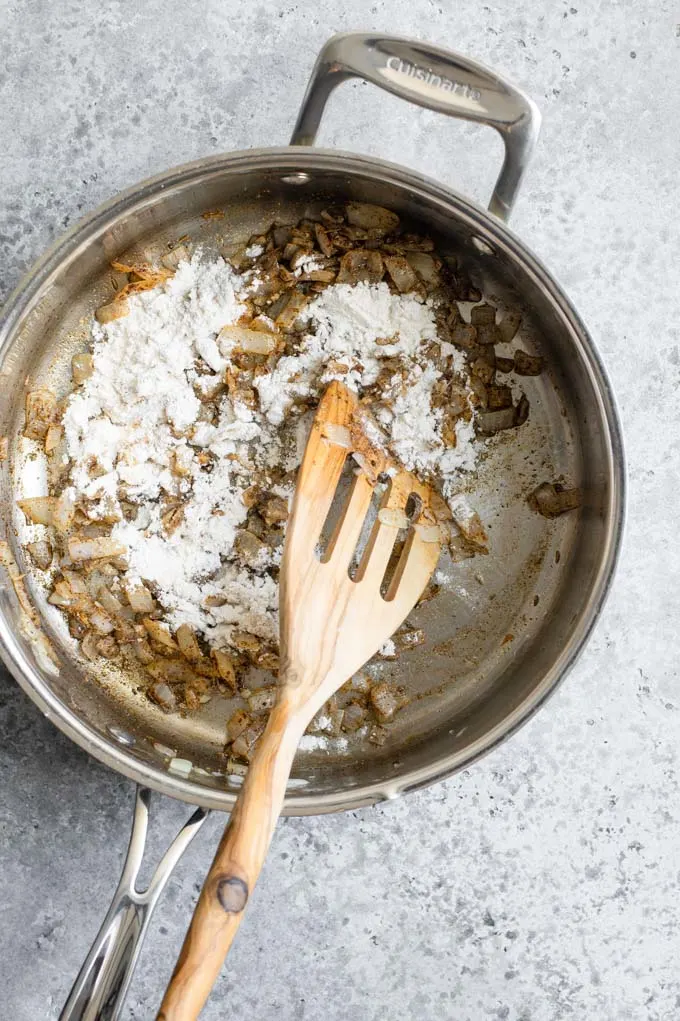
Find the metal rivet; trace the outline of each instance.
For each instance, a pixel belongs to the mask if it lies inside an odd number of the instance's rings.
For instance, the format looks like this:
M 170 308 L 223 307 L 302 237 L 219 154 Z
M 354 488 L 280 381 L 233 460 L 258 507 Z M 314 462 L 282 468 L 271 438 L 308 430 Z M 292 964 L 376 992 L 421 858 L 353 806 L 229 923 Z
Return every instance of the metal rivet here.
M 298 172 L 288 175 L 286 175 L 281 178 L 284 183 L 296 185 L 303 185 L 309 183 L 312 177 L 306 172 Z
M 121 728 L 114 725 L 108 725 L 106 728 L 112 737 L 120 744 L 127 747 L 131 747 L 135 745 L 136 739 L 130 734 Z
M 478 236 L 472 236 L 471 241 L 474 247 L 481 253 L 485 255 L 491 256 L 495 254 L 494 248 L 485 240 Z

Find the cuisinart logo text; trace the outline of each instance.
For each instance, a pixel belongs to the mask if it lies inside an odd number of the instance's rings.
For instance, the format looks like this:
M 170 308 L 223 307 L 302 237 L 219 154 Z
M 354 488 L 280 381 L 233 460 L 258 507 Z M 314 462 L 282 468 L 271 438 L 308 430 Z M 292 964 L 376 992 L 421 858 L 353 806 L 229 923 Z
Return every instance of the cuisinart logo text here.
M 464 83 L 433 73 L 432 70 L 403 60 L 396 56 L 391 56 L 387 61 L 386 65 L 389 69 L 413 78 L 433 87 L 438 88 L 444 91 L 459 94 L 478 102 L 481 98 L 481 91 Z

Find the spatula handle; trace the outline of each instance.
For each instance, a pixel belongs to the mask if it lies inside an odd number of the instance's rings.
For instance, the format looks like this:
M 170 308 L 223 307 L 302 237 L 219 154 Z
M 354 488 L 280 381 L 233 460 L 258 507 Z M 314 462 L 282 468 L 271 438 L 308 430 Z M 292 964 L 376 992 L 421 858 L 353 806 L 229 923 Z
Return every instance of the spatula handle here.
M 261 738 L 200 895 L 180 955 L 157 1016 L 157 1021 L 195 1021 L 204 1005 L 238 929 L 248 900 L 261 870 L 285 796 L 286 785 L 298 743 L 305 726 L 305 720 L 300 722 L 288 703 L 284 701 L 274 706 L 266 729 Z

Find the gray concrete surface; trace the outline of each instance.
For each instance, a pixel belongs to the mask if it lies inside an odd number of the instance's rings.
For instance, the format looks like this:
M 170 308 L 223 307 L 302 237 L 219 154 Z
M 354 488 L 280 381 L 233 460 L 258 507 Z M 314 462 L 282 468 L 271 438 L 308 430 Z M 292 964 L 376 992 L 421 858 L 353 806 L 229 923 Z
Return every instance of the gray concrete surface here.
M 680 155 L 680 14 L 668 0 L 487 0 L 313 3 L 90 0 L 0 3 L 0 139 L 0 288 L 5 294 L 47 243 L 86 210 L 155 170 L 211 152 L 284 142 L 318 47 L 332 31 L 372 28 L 413 35 L 477 56 L 523 84 L 541 106 L 546 121 L 538 154 L 512 224 L 559 276 L 599 342 L 620 400 L 627 435 L 631 493 L 627 542 L 613 595 L 585 656 L 557 696 L 518 736 L 465 774 L 407 799 L 348 816 L 284 821 L 234 952 L 204 1015 L 207 1021 L 273 1018 L 313 1021 L 566 1021 L 675 1021 L 680 1013 L 680 839 L 678 639 L 680 612 L 677 479 L 680 473 L 680 359 L 676 311 L 680 246 L 676 217 Z M 55 1019 L 113 891 L 127 839 L 133 785 L 90 760 L 55 731 L 4 674 L 0 679 L 0 933 L 0 1017 L 9 1021 Z M 335 94 L 322 141 L 380 155 L 420 169 L 484 199 L 491 187 L 500 147 L 490 133 L 449 123 L 358 85 Z M 156 916 L 123 1018 L 152 1019 L 220 825 L 214 818 L 176 871 Z M 158 805 L 152 858 L 184 817 L 185 808 L 166 800 Z

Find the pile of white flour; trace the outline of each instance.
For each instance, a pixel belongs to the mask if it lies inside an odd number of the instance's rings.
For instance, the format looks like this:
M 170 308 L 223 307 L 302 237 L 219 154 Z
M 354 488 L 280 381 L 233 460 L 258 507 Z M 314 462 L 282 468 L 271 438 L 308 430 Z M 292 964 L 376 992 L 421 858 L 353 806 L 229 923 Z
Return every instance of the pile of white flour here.
M 180 264 L 174 276 L 157 288 L 129 297 L 129 314 L 106 325 L 92 324 L 94 372 L 69 399 L 63 419 L 73 495 L 91 519 L 112 521 L 112 535 L 126 545 L 131 573 L 153 586 L 172 629 L 187 621 L 216 646 L 225 645 L 234 626 L 273 641 L 277 636 L 277 584 L 267 571 L 273 558 L 256 573 L 229 560 L 237 529 L 248 515 L 242 496 L 259 469 L 283 464 L 288 471 L 298 464 L 304 447 L 304 434 L 291 444 L 291 407 L 297 397 L 316 396 L 330 378 L 341 378 L 354 387 L 371 385 L 379 375 L 384 358 L 397 358 L 408 368 L 406 384 L 391 411 L 382 408 L 379 420 L 393 451 L 407 468 L 426 470 L 437 465 L 445 483 L 454 484 L 460 473 L 475 467 L 472 423 L 459 423 L 455 449 L 444 448 L 440 432 L 442 412 L 430 411 L 430 394 L 440 373 L 422 358 L 423 347 L 437 340 L 433 306 L 410 295 L 393 295 L 386 284 L 330 285 L 302 313 L 309 324 L 294 355 L 281 357 L 272 372 L 254 379 L 260 403 L 256 411 L 224 395 L 212 420 L 198 396 L 218 384 L 230 362 L 230 346 L 219 337 L 220 328 L 240 320 L 254 274 L 237 274 L 224 259 L 197 254 Z M 174 503 L 181 504 L 183 518 L 169 535 L 160 517 Z M 450 348 L 456 370 L 464 375 L 464 357 Z

